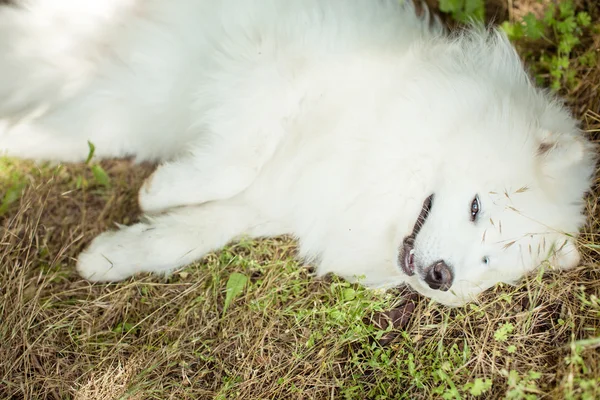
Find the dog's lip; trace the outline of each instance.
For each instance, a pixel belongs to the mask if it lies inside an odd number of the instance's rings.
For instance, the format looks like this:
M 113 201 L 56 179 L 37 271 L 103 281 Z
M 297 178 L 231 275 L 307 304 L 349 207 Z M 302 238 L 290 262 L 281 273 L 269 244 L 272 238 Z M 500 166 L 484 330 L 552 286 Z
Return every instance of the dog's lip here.
M 412 235 L 406 237 L 403 241 L 402 247 L 399 258 L 399 263 L 403 271 L 406 275 L 411 276 L 415 274 L 414 253 L 414 245 L 415 237 Z
M 424 200 L 422 209 L 413 227 L 412 233 L 404 238 L 402 244 L 399 254 L 398 261 L 403 271 L 406 275 L 411 276 L 415 274 L 414 249 L 415 240 L 429 213 L 434 195 L 430 195 Z

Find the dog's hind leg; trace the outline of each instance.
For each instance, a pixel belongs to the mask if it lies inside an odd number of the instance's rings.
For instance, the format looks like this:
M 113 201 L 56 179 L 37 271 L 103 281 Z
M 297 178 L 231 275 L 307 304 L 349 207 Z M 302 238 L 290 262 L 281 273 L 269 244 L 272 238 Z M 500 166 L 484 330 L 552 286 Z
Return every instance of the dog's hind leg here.
M 282 227 L 275 223 L 269 221 L 256 210 L 249 206 L 231 201 L 226 202 L 214 202 L 194 207 L 181 208 L 159 216 L 150 218 L 143 222 L 112 232 L 106 232 L 95 238 L 87 249 L 81 253 L 78 260 L 77 269 L 81 276 L 92 281 L 119 281 L 141 272 L 168 274 L 175 269 L 189 264 L 201 258 L 206 254 L 223 246 L 234 239 L 244 236 L 254 237 L 278 235 L 285 233 Z
M 148 213 L 154 213 L 175 207 L 187 205 L 196 205 L 216 200 L 225 200 L 231 198 L 240 193 L 250 185 L 257 175 L 261 166 L 254 160 L 243 161 L 230 153 L 226 154 L 215 151 L 202 157 L 189 157 L 162 165 L 146 181 L 139 193 L 139 203 L 142 210 Z
M 166 111 L 164 116 L 151 117 L 159 113 L 141 99 L 138 90 L 124 90 L 119 87 L 120 74 L 114 80 L 106 79 L 93 82 L 86 89 L 40 114 L 0 120 L 0 155 L 43 161 L 77 162 L 86 160 L 89 153 L 88 141 L 95 146 L 95 156 L 99 159 L 135 156 L 137 161 L 160 161 L 171 159 L 183 151 L 192 134 L 182 134 L 168 135 L 169 130 L 180 132 L 186 132 L 187 114 Z
M 140 88 L 146 87 L 145 80 L 152 80 L 153 69 L 146 66 L 134 69 L 115 54 L 117 42 L 127 48 L 135 40 L 121 33 L 134 22 L 138 1 L 108 0 L 98 2 L 75 0 L 16 0 L 14 6 L 0 6 L 0 156 L 4 155 L 41 161 L 83 161 L 89 155 L 88 141 L 95 145 L 97 158 L 136 156 L 138 160 L 163 160 L 171 158 L 180 150 L 185 140 L 174 140 L 163 133 L 168 129 L 184 129 L 172 124 L 180 115 L 160 121 L 147 115 L 158 115 L 145 101 L 150 96 L 140 93 Z
M 138 134 L 140 128 L 134 116 L 142 114 L 135 109 L 135 104 L 122 104 L 116 101 L 112 103 L 96 96 L 94 92 L 84 93 L 62 103 L 61 106 L 36 118 L 27 118 L 14 121 L 8 119 L 0 121 L 0 156 L 5 156 L 42 161 L 78 162 L 86 160 L 89 153 L 88 141 L 95 146 L 95 155 L 98 159 L 137 156 L 139 160 L 163 159 L 174 151 L 167 145 L 160 147 L 159 143 L 148 140 L 148 144 L 144 145 L 143 136 Z
M 130 12 L 134 2 L 119 0 L 89 1 L 73 0 L 15 0 L 13 5 L 0 5 L 0 118 L 22 115 L 69 97 L 87 82 L 94 75 L 98 60 L 107 44 L 119 36 L 115 29 Z

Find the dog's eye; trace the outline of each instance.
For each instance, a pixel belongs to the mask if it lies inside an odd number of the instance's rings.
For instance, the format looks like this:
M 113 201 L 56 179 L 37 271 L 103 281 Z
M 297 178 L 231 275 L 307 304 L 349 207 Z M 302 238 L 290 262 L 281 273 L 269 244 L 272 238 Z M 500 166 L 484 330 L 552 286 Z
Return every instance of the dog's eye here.
M 470 212 L 471 214 L 471 221 L 475 221 L 480 210 L 480 202 L 478 196 L 477 197 L 476 195 L 471 204 Z
M 489 257 L 488 256 L 484 256 L 482 259 L 482 263 L 486 265 L 489 265 L 490 261 Z

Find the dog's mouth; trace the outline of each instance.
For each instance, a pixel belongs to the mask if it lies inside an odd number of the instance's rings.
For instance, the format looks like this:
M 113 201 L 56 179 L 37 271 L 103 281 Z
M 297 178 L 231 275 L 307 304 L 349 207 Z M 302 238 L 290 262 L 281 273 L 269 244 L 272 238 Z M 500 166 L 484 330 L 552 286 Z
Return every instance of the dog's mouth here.
M 414 245 L 417 235 L 425 222 L 427 218 L 432 205 L 433 195 L 429 195 L 423 203 L 422 209 L 413 227 L 412 233 L 404 238 L 402 244 L 399 254 L 398 261 L 404 273 L 410 276 L 415 275 L 414 252 Z

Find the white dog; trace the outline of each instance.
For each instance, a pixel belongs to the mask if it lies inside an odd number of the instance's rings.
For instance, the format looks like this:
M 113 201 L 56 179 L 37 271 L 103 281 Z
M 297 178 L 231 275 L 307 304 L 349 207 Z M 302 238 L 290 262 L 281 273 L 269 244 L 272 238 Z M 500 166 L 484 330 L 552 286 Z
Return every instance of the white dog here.
M 291 234 L 299 239 L 301 255 L 314 262 L 320 275 L 331 272 L 373 287 L 390 288 L 405 282 L 421 293 L 447 305 L 460 305 L 498 282 L 513 282 L 546 261 L 558 268 L 574 267 L 580 259 L 573 241 L 584 220 L 582 198 L 590 186 L 595 152 L 565 108 L 547 93 L 533 87 L 510 43 L 501 33 L 476 29 L 450 37 L 426 14 L 417 18 L 413 6 L 390 0 L 13 0 L 13 5 L 0 7 L 0 151 L 10 156 L 42 160 L 81 161 L 88 155 L 88 141 L 94 143 L 99 157 L 135 156 L 137 160 L 159 160 L 164 162 L 143 186 L 138 198 L 147 218 L 140 223 L 98 236 L 80 256 L 77 267 L 82 276 L 93 281 L 118 281 L 140 272 L 170 273 L 241 236 L 255 237 Z

